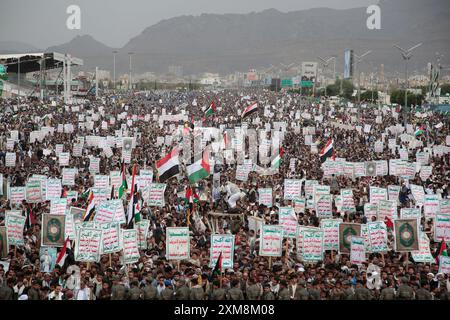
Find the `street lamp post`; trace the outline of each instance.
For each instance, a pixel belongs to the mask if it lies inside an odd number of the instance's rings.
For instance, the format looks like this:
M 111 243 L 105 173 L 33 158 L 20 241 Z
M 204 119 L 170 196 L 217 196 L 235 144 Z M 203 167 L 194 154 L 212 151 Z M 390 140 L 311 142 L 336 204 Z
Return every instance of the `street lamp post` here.
M 115 92 L 116 89 L 116 57 L 117 51 L 113 51 L 112 54 L 113 52 L 113 88 Z
M 19 108 L 20 102 L 20 55 L 18 58 L 18 72 L 17 74 L 18 78 L 17 99 L 18 100 L 17 103 Z
M 398 49 L 401 53 L 402 57 L 405 61 L 405 100 L 404 111 L 403 111 L 405 126 L 406 124 L 406 115 L 408 107 L 407 101 L 408 81 L 408 61 L 412 56 L 412 51 L 422 45 L 422 43 L 420 43 L 406 50 L 396 45 L 393 46 Z
M 131 58 L 134 53 L 132 52 L 130 52 L 128 53 L 129 57 L 129 89 L 131 92 L 132 88 L 132 80 L 131 76 L 132 72 L 132 63 Z
M 319 56 L 317 58 L 321 61 L 325 69 L 328 66 L 331 60 L 334 60 L 333 74 L 333 78 L 335 79 L 336 57 L 334 56 L 327 59 L 328 58 L 323 58 Z M 327 87 L 325 84 L 325 96 L 327 96 Z
M 363 57 L 364 57 L 373 51 L 370 50 L 359 56 L 355 54 L 354 55 L 356 59 L 355 61 L 356 63 L 356 68 L 354 68 L 358 70 L 358 105 L 360 102 L 360 91 L 361 93 L 360 86 L 360 74 L 359 65 L 362 61 Z

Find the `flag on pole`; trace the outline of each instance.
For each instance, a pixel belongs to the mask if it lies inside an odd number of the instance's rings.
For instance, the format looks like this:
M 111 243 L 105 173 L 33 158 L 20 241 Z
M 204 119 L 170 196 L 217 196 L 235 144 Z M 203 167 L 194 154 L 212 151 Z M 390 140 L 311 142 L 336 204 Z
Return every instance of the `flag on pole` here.
M 424 128 L 425 127 L 421 126 L 415 131 L 415 136 L 417 137 L 421 136 L 424 132 Z
M 247 117 L 256 112 L 257 112 L 258 105 L 257 102 L 254 102 L 254 103 L 244 109 L 241 115 L 242 120 L 243 119 Z
M 442 256 L 448 256 L 447 251 L 446 244 L 443 238 L 442 240 L 439 247 L 436 251 L 434 256 L 436 260 L 436 263 L 439 264 L 439 257 Z
M 129 224 L 134 216 L 135 212 L 135 204 L 134 200 L 135 200 L 134 194 L 135 190 L 135 184 L 136 168 L 136 164 L 133 165 L 132 181 L 131 192 L 130 190 L 131 197 L 129 201 L 127 212 L 127 224 Z
M 68 255 L 67 253 L 66 253 L 68 246 L 70 250 L 70 242 L 69 237 L 67 237 L 61 250 L 58 255 L 55 263 L 61 267 L 63 267 L 63 266 Z
M 162 183 L 172 177 L 178 174 L 179 172 L 179 166 L 180 164 L 178 154 L 178 150 L 179 149 L 175 148 L 163 158 L 158 161 L 157 160 L 156 167 L 158 171 L 159 179 L 159 181 Z
M 284 149 L 282 146 L 279 151 L 279 154 L 272 160 L 271 164 L 271 168 L 274 169 L 278 169 L 281 163 L 282 158 L 284 154 Z
M 83 217 L 83 220 L 84 222 L 91 221 L 93 214 L 95 210 L 94 196 L 93 192 L 90 192 L 87 208 Z
M 221 251 L 217 260 L 214 268 L 212 272 L 213 279 L 217 276 L 221 275 L 222 265 L 222 253 Z
M 332 157 L 334 161 L 335 157 L 334 149 L 333 145 L 334 141 L 331 139 L 329 139 L 327 143 L 321 150 L 319 154 L 321 163 L 323 163 L 325 162 L 327 158 Z
M 125 164 L 123 161 L 122 166 L 122 182 L 119 188 L 118 193 L 118 198 L 121 199 L 122 199 L 123 194 L 127 192 L 126 191 L 128 188 L 125 169 Z
M 186 167 L 188 178 L 191 184 L 194 184 L 203 179 L 209 176 L 211 171 L 209 160 L 209 154 L 208 150 L 204 150 L 203 153 L 202 158 L 190 165 Z
M 27 212 L 28 211 L 25 225 L 27 230 L 31 228 L 35 221 L 34 221 L 32 209 L 32 205 L 30 204 L 29 203 Z
M 90 189 L 92 188 L 89 188 L 85 190 L 81 196 L 82 200 L 83 199 L 89 198 L 88 197 L 90 194 Z
M 208 117 L 212 115 L 216 112 L 216 106 L 214 101 L 213 100 L 208 108 L 205 112 L 205 117 Z

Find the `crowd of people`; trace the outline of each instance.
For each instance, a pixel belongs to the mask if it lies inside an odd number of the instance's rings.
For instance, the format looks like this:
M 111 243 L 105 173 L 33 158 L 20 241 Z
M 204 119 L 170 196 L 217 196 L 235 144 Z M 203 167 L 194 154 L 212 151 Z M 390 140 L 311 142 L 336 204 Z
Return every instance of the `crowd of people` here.
M 387 136 L 385 128 L 399 124 L 408 124 L 425 130 L 417 139 L 423 143 L 410 151 L 410 158 L 418 150 L 446 144 L 450 124 L 448 116 L 424 109 L 400 110 L 395 106 L 332 104 L 327 99 L 317 100 L 307 98 L 295 93 L 248 89 L 211 91 L 203 90 L 186 92 L 159 91 L 119 95 L 106 95 L 98 99 L 75 104 L 80 110 L 75 112 L 62 102 L 0 99 L 0 172 L 3 176 L 2 195 L 0 199 L 0 226 L 5 226 L 5 211 L 20 210 L 22 215 L 32 220 L 24 227 L 24 246 L 10 246 L 0 261 L 0 300 L 284 300 L 450 300 L 450 280 L 448 274 L 439 273 L 439 263 L 416 263 L 409 254 L 394 251 L 392 229 L 388 235 L 389 251 L 366 254 L 366 263 L 354 265 L 347 254 L 326 250 L 321 261 L 305 262 L 298 258 L 295 241 L 288 246 L 283 245 L 282 257 L 259 256 L 260 234 L 249 227 L 249 216 L 261 218 L 265 224 L 279 224 L 278 207 L 292 205 L 283 196 L 283 183 L 286 178 L 317 180 L 323 185 L 330 185 L 333 196 L 339 194 L 341 189 L 353 189 L 355 212 L 340 212 L 333 203 L 333 218 L 340 218 L 345 222 L 365 224 L 364 204 L 369 202 L 369 186 L 401 185 L 398 209 L 416 206 L 409 184 L 422 185 L 427 194 L 438 194 L 443 199 L 449 198 L 450 158 L 448 152 L 442 155 L 430 154 L 431 176 L 424 180 L 418 174 L 408 181 L 394 175 L 354 177 L 342 175 L 325 176 L 319 156 L 305 140 L 302 128 L 315 127 L 313 138 L 319 149 L 332 138 L 336 157 L 355 162 L 364 161 L 398 159 L 400 146 L 408 149 L 408 142 L 395 135 Z M 179 136 L 170 124 L 189 129 L 191 135 L 197 126 L 233 129 L 242 125 L 241 111 L 255 100 L 258 104 L 258 112 L 245 120 L 249 127 L 259 130 L 276 121 L 287 123 L 279 146 L 285 150 L 277 173 L 264 175 L 251 171 L 246 182 L 236 180 L 236 163 L 216 160 L 213 171 L 220 174 L 219 194 L 212 196 L 213 186 L 212 175 L 192 186 L 200 199 L 191 204 L 178 195 L 190 184 L 184 172 L 166 181 L 165 204 L 161 207 L 148 206 L 139 189 L 135 195 L 142 201 L 141 218 L 150 220 L 146 248 L 141 248 L 139 262 L 124 266 L 120 252 L 100 256 L 100 261 L 90 263 L 75 261 L 73 247 L 67 249 L 68 255 L 63 265 L 53 265 L 43 270 L 40 251 L 42 215 L 50 211 L 50 202 L 11 204 L 7 194 L 7 187 L 24 186 L 31 175 L 61 178 L 62 170 L 55 153 L 56 145 L 64 144 L 64 150 L 71 151 L 82 135 L 113 136 L 125 127 L 129 136 L 137 137 L 130 164 L 126 165 L 127 175 L 131 176 L 134 163 L 138 169 L 153 169 L 157 178 L 155 163 L 179 143 Z M 107 157 L 101 148 L 90 148 L 85 146 L 81 157 L 70 156 L 70 167 L 78 169 L 74 185 L 69 190 L 78 192 L 78 197 L 70 202 L 70 206 L 86 209 L 88 200 L 82 196 L 95 182 L 89 167 L 89 156 L 100 157 L 99 173 L 107 175 L 114 170 L 122 170 L 122 155 L 119 146 L 112 148 L 113 156 Z M 236 235 L 233 265 L 216 275 L 210 261 L 210 237 L 212 233 Z M 190 227 L 190 259 L 178 261 L 166 260 L 166 227 Z M 30 133 L 45 126 L 57 128 L 58 124 L 73 124 L 73 132 L 57 131 L 41 140 L 30 142 Z M 313 208 L 296 213 L 299 225 L 319 227 L 321 221 Z M 440 242 L 434 240 L 433 219 L 422 216 L 420 230 L 429 236 L 431 253 L 438 251 Z M 258 188 L 273 188 L 273 207 L 267 207 L 258 203 Z M 171 123 L 157 121 L 163 109 L 168 114 L 188 113 L 188 120 Z M 80 125 L 80 115 L 88 116 L 99 115 L 92 129 Z M 230 183 L 238 187 L 242 194 L 236 202 L 230 202 Z M 7 140 L 14 129 L 18 131 L 18 142 L 8 151 Z M 16 166 L 6 166 L 6 152 L 16 152 Z M 335 123 L 357 126 L 371 125 L 369 132 L 345 128 Z M 157 137 L 173 136 L 170 145 L 160 146 Z M 208 214 L 213 211 L 222 213 L 213 227 Z M 206 117 L 204 113 L 213 100 L 216 106 L 213 115 Z M 387 138 L 396 138 L 398 148 L 393 151 L 387 144 Z M 382 152 L 375 152 L 375 141 L 385 141 Z M 289 166 L 292 158 L 296 158 L 295 167 Z M 248 150 L 250 146 L 246 139 L 243 149 Z M 124 112 L 128 115 L 124 119 L 118 116 Z M 100 124 L 107 121 L 107 129 Z M 146 114 L 153 116 L 144 120 Z

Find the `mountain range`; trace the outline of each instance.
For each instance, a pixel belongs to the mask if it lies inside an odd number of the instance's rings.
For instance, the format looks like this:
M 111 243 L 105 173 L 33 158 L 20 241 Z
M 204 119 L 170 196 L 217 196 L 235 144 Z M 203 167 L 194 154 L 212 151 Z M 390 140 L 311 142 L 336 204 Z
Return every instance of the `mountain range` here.
M 47 48 L 45 50 L 71 54 L 84 60 L 85 65 L 80 69 L 91 70 L 97 65 L 100 69 L 112 70 L 113 60 L 112 50 L 117 50 L 116 63 L 117 74 L 129 72 L 129 52 L 133 52 L 132 59 L 133 73 L 142 73 L 149 71 L 160 73 L 167 72 L 168 65 L 181 65 L 186 74 L 205 72 L 217 72 L 223 74 L 284 63 L 299 63 L 303 61 L 317 61 L 317 56 L 337 56 L 337 72 L 342 73 L 344 49 L 349 48 L 360 54 L 368 50 L 372 50 L 361 66 L 362 70 L 384 64 L 386 72 L 393 71 L 403 72 L 404 68 L 400 54 L 392 45 L 397 44 L 406 49 L 419 42 L 424 44 L 414 51 L 414 55 L 410 62 L 410 70 L 425 70 L 427 62 L 435 61 L 437 52 L 444 54 L 442 63 L 448 65 L 450 61 L 450 7 L 447 0 L 381 0 L 378 5 L 381 9 L 381 30 L 369 30 L 366 25 L 366 21 L 369 16 L 365 7 L 341 10 L 320 8 L 284 13 L 274 9 L 269 9 L 258 13 L 240 14 L 202 14 L 198 16 L 181 16 L 164 20 L 143 30 L 142 33 L 131 39 L 121 48 L 110 48 L 88 35 L 78 36 L 67 43 Z M 0 52 L 13 51 L 16 47 L 4 43 L 0 41 Z M 26 49 L 26 45 L 22 44 L 16 49 Z

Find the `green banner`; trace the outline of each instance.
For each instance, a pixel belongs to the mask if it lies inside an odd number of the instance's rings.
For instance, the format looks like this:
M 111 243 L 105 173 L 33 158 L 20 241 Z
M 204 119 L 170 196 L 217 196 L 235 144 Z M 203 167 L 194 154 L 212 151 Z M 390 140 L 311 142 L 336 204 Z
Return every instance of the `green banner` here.
M 7 80 L 8 76 L 7 78 L 7 74 L 6 67 L 5 66 L 0 64 L 0 79 Z
M 313 87 L 313 82 L 311 81 L 303 81 L 302 79 L 301 84 L 301 86 L 304 87 Z
M 290 78 L 286 78 L 288 79 L 281 79 L 281 87 L 292 87 L 292 79 Z

